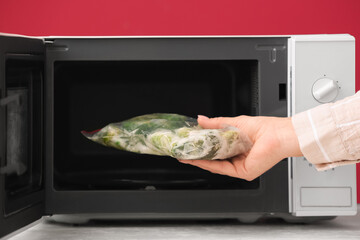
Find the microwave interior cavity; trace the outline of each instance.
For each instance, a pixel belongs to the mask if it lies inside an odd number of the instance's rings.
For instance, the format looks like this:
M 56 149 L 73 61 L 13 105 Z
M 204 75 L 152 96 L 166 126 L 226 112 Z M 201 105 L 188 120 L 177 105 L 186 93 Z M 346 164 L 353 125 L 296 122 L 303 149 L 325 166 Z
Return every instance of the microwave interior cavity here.
M 108 148 L 89 141 L 83 137 L 80 131 L 101 128 L 109 123 L 121 121 L 136 116 L 151 113 L 178 113 L 196 118 L 197 113 L 211 117 L 222 116 L 253 115 L 257 112 L 258 60 L 218 60 L 216 61 L 55 61 L 54 66 L 54 106 L 56 110 L 54 118 L 54 185 L 57 190 L 100 190 L 104 189 L 129 190 L 150 189 L 154 190 L 189 189 L 255 189 L 259 187 L 259 179 L 251 182 L 239 179 L 211 173 L 189 165 L 185 165 L 170 157 L 143 155 Z

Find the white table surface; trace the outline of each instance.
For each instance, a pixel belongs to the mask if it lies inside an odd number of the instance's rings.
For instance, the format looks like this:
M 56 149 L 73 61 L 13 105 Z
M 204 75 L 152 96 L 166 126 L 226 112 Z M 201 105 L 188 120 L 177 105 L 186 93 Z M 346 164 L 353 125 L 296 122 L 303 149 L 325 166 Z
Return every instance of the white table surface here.
M 292 224 L 279 220 L 274 219 L 266 221 L 262 221 L 252 224 L 247 224 L 241 223 L 235 220 L 218 220 L 198 221 L 192 220 L 182 221 L 166 220 L 150 221 L 116 221 L 91 223 L 87 225 L 74 226 L 65 224 L 54 223 L 49 221 L 43 221 L 39 224 L 9 239 L 12 240 L 61 240 L 65 239 L 86 240 L 91 240 L 148 239 L 195 239 L 212 240 L 241 239 L 245 240 L 250 239 L 258 240 L 263 239 L 305 239 L 309 240 L 314 239 L 340 239 L 345 240 L 360 239 L 360 215 L 359 212 L 356 216 L 338 217 L 334 220 L 324 221 L 308 224 Z

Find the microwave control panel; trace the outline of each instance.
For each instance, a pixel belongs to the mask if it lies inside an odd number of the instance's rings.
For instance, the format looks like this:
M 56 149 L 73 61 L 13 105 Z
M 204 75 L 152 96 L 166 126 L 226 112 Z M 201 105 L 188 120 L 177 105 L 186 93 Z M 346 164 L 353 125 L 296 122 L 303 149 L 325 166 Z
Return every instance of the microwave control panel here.
M 320 105 L 336 101 L 355 94 L 355 41 L 353 37 L 349 35 L 316 35 L 300 36 L 302 35 L 289 38 L 288 45 L 289 49 L 288 64 L 288 82 L 290 100 L 288 104 L 288 112 L 290 116 L 302 112 Z M 355 215 L 357 210 L 356 197 L 356 165 L 351 165 L 343 166 L 320 172 L 308 161 L 303 157 L 292 157 L 289 162 L 289 211 L 296 216 L 328 216 L 351 215 Z

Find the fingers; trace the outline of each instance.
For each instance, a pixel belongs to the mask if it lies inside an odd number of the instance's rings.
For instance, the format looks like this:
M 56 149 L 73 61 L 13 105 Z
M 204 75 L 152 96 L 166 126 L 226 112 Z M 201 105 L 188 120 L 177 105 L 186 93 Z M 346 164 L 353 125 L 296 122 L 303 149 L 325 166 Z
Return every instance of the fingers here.
M 228 173 L 225 173 L 223 170 L 225 164 L 220 161 L 214 160 L 178 160 L 183 163 L 192 165 L 214 173 L 226 175 L 228 175 Z
M 234 127 L 234 119 L 229 117 L 225 117 L 209 118 L 205 116 L 199 115 L 198 114 L 198 119 L 197 119 L 200 126 L 206 129 L 216 129 L 223 128 L 225 124 L 229 125 L 233 125 Z
M 275 120 L 270 118 L 260 118 L 245 116 L 241 116 L 234 118 L 226 118 L 222 117 L 210 119 L 204 116 L 198 116 L 198 124 L 204 128 L 210 128 L 214 129 L 223 127 L 223 125 L 231 125 L 236 127 L 248 135 L 254 145 L 253 146 L 247 156 L 241 155 L 228 160 L 182 160 L 179 162 L 187 163 L 215 173 L 231 176 L 251 181 L 259 176 L 271 168 L 284 158 L 283 150 L 283 144 L 276 135 L 276 126 L 271 124 Z
M 220 173 L 222 168 L 218 163 L 214 163 L 220 161 L 212 160 L 179 160 L 179 162 L 183 163 L 188 164 L 199 167 L 205 170 L 209 171 L 213 173 Z
M 237 158 L 231 161 L 225 160 L 178 160 L 183 163 L 188 164 L 199 167 L 210 172 L 219 174 L 226 175 L 238 178 L 244 178 L 242 177 L 245 174 L 241 174 L 241 169 L 243 169 L 242 164 L 239 162 L 244 162 L 244 158 L 240 157 L 237 157 Z M 238 168 L 234 165 L 234 162 L 238 162 L 237 164 Z
M 214 173 L 220 174 L 243 179 L 251 181 L 258 177 L 278 163 L 283 158 L 273 149 L 277 149 L 276 144 L 272 143 L 267 139 L 257 142 L 250 151 L 248 155 L 240 155 L 228 160 L 179 160 L 180 162 L 190 164 L 201 168 Z
M 233 163 L 238 170 L 239 177 L 250 181 L 258 177 L 264 173 L 278 163 L 282 158 L 278 153 L 278 151 L 276 151 L 277 147 L 269 142 L 268 140 L 264 141 L 260 140 L 253 146 L 245 160 L 241 163 Z

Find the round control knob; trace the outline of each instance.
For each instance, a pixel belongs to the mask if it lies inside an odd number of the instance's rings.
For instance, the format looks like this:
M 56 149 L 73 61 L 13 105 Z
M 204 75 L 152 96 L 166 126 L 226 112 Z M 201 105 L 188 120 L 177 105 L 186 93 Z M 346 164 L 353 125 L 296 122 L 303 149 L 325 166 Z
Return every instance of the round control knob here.
M 319 79 L 313 84 L 312 91 L 313 96 L 318 102 L 323 103 L 327 103 L 333 101 L 337 96 L 339 91 L 339 87 L 336 81 L 333 80 L 329 78 L 322 78 L 320 79 Z

